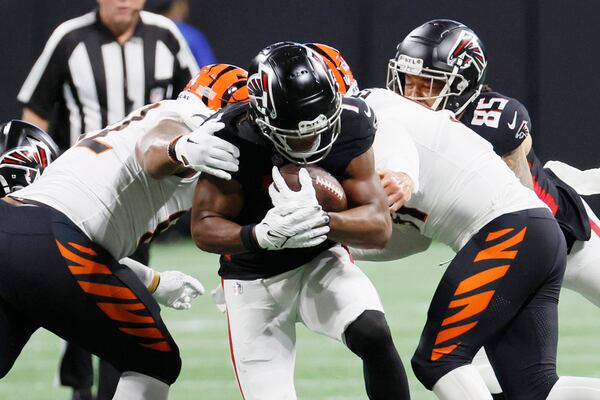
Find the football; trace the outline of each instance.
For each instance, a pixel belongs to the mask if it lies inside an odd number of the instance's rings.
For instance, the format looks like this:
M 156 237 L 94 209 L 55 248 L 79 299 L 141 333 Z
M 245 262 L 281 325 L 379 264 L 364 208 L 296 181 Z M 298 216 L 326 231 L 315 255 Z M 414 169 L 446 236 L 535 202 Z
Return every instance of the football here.
M 278 168 L 281 174 L 290 189 L 296 191 L 300 191 L 300 184 L 298 175 L 300 168 L 306 168 L 311 176 L 317 199 L 323 210 L 330 212 L 338 212 L 347 210 L 348 206 L 346 195 L 342 186 L 336 178 L 328 172 L 319 166 L 313 165 L 302 166 L 290 163 Z

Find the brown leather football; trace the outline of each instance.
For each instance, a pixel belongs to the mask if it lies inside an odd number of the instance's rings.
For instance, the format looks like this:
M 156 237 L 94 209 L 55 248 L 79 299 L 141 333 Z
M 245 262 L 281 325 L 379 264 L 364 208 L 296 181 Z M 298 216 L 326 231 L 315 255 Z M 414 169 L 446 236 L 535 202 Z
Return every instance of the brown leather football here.
M 298 176 L 300 168 L 306 168 L 311 176 L 317 199 L 323 210 L 330 212 L 340 212 L 348 209 L 348 205 L 346 195 L 343 188 L 337 179 L 328 172 L 319 166 L 313 165 L 302 166 L 290 163 L 278 168 L 281 174 L 290 189 L 296 191 L 300 191 L 300 184 Z

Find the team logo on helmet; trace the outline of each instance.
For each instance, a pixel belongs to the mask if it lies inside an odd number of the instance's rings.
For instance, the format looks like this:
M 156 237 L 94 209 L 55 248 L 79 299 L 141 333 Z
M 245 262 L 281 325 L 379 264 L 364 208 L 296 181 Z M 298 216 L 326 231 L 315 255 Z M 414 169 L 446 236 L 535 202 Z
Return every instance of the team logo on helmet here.
M 258 65 L 258 71 L 250 76 L 247 82 L 249 99 L 255 104 L 257 109 L 261 114 L 266 115 L 273 119 L 277 118 L 277 113 L 274 102 L 272 98 L 270 87 L 271 85 L 271 78 L 269 72 L 265 69 L 262 63 Z
M 48 164 L 48 159 L 45 150 L 38 147 L 36 152 L 34 148 L 26 146 L 11 149 L 0 158 L 0 171 L 4 172 L 4 167 L 12 168 L 9 173 L 9 177 L 14 179 L 13 185 L 17 185 L 19 177 L 15 174 L 20 173 L 24 182 L 20 182 L 19 188 L 33 183 Z M 12 191 L 17 190 L 14 187 Z M 10 186 L 9 183 L 5 184 Z
M 461 33 L 457 41 L 448 55 L 447 64 L 453 66 L 457 66 L 461 69 L 465 69 L 473 65 L 474 65 L 480 75 L 481 75 L 487 63 L 482 47 L 477 37 L 471 32 L 464 30 Z

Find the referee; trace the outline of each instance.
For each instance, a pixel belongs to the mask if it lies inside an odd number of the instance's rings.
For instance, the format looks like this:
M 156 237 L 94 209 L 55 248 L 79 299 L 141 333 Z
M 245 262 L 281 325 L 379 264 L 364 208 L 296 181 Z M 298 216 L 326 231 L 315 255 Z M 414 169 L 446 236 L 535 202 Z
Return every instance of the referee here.
M 55 29 L 16 98 L 24 105 L 22 118 L 51 133 L 61 148 L 66 149 L 76 141 L 80 134 L 97 130 L 122 119 L 130 112 L 146 104 L 169 98 L 175 98 L 179 92 L 199 69 L 188 46 L 174 23 L 165 17 L 143 11 L 144 0 L 98 0 L 98 9 L 63 23 Z
M 63 150 L 74 144 L 82 133 L 94 131 L 121 120 L 132 111 L 146 104 L 177 96 L 198 69 L 195 59 L 175 24 L 166 17 L 142 11 L 145 0 L 98 0 L 98 9 L 63 23 L 55 29 L 16 98 L 23 104 L 22 119 L 32 123 L 49 132 Z M 67 344 L 59 372 L 60 383 L 73 388 L 73 400 L 92 400 L 93 369 L 90 354 L 76 346 Z M 97 400 L 111 399 L 120 375 L 107 363 L 101 361 L 99 385 Z M 132 257 L 148 265 L 147 246 Z

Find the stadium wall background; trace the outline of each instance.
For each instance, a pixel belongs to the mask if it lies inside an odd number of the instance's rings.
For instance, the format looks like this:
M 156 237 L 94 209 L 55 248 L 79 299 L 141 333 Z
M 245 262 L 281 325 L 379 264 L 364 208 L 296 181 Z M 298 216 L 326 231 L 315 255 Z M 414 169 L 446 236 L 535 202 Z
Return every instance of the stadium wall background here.
M 316 41 L 330 44 L 340 49 L 353 69 L 361 87 L 384 86 L 387 60 L 394 54 L 397 42 L 415 26 L 433 18 L 450 18 L 464 22 L 478 33 L 486 48 L 489 62 L 488 81 L 494 89 L 523 101 L 532 117 L 536 151 L 542 160 L 559 159 L 581 168 L 600 167 L 600 130 L 595 126 L 600 118 L 600 31 L 597 21 L 600 9 L 598 0 L 579 0 L 575 3 L 562 0 L 487 0 L 483 1 L 403 0 L 305 0 L 301 1 L 279 0 L 244 1 L 234 0 L 215 2 L 190 0 L 192 11 L 190 21 L 203 30 L 210 40 L 219 61 L 246 66 L 253 55 L 265 45 L 279 40 Z M 84 13 L 96 5 L 94 0 L 0 0 L 0 39 L 0 65 L 2 92 L 0 99 L 0 121 L 20 116 L 20 108 L 15 99 L 20 87 L 51 32 L 62 21 Z

